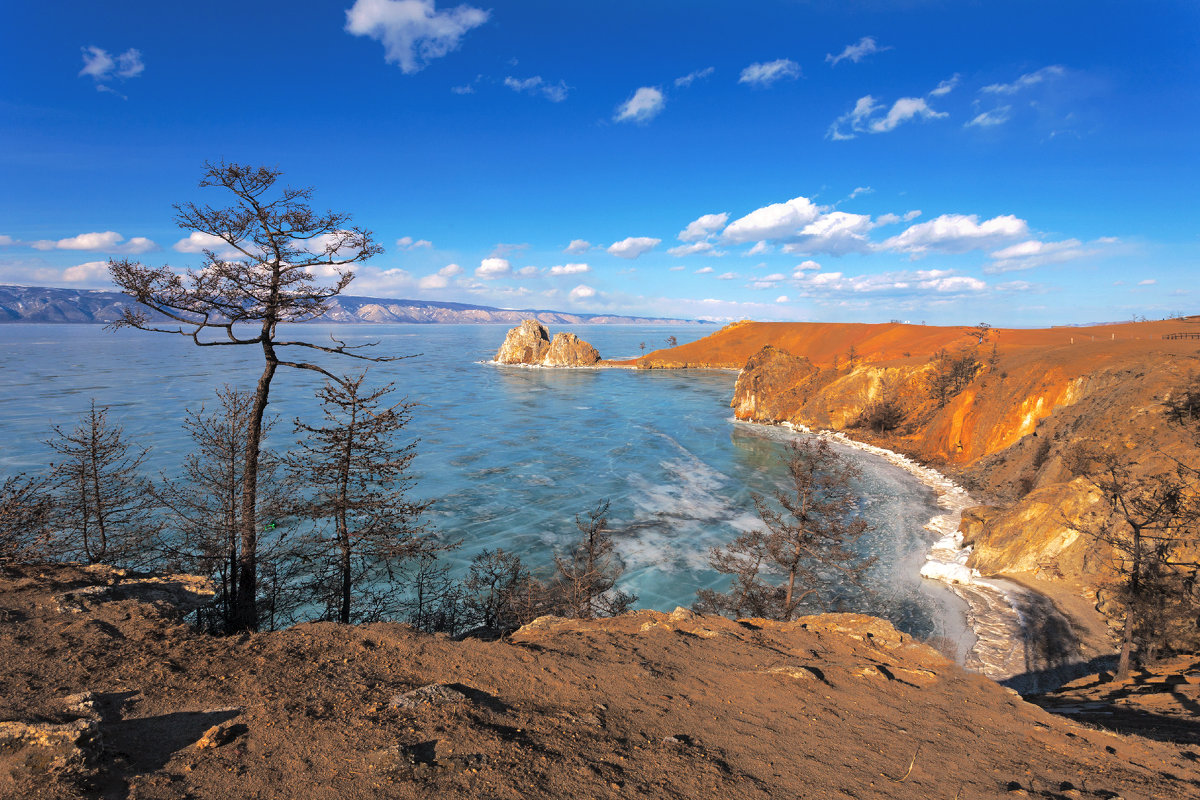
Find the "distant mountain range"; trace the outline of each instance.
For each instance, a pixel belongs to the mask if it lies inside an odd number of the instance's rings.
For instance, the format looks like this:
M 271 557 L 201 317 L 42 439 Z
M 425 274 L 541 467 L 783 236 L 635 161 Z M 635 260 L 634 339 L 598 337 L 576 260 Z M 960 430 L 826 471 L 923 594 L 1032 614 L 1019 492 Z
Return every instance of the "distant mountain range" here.
M 506 309 L 461 303 L 351 296 L 338 296 L 331 301 L 330 312 L 313 322 L 359 323 L 516 323 L 531 317 L 548 324 L 704 324 L 698 321 L 608 314 L 591 314 L 529 309 Z M 136 305 L 129 296 L 115 291 L 70 289 L 0 285 L 0 322 L 71 323 L 111 323 L 120 317 L 124 309 Z

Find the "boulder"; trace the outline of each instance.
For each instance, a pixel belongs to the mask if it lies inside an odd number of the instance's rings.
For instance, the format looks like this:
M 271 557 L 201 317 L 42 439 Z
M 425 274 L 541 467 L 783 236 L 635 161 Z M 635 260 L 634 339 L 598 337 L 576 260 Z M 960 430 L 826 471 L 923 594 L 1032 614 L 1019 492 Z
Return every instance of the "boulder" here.
M 518 326 L 508 331 L 504 342 L 496 354 L 494 362 L 504 364 L 540 364 L 551 345 L 546 327 L 534 319 L 526 319 Z
M 545 366 L 564 367 L 591 366 L 600 360 L 600 354 L 592 345 L 580 339 L 574 333 L 555 333 L 548 350 L 541 363 Z

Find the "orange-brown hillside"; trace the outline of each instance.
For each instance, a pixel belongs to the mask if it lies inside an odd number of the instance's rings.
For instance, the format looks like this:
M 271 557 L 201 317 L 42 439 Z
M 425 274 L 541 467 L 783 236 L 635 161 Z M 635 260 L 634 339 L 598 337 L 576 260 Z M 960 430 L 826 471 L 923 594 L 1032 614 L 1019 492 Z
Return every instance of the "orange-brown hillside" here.
M 739 419 L 840 430 L 949 470 L 992 506 L 976 515 L 983 521 L 971 532 L 976 546 L 973 565 L 988 573 L 1033 574 L 1097 584 L 1103 570 L 1101 553 L 1066 522 L 1093 507 L 1099 499 L 1086 480 L 1071 470 L 1070 450 L 1083 440 L 1121 453 L 1146 473 L 1173 469 L 1171 458 L 1200 465 L 1194 437 L 1167 419 L 1165 402 L 1200 373 L 1200 316 L 1177 320 L 1038 329 L 992 329 L 982 344 L 967 335 L 969 328 L 893 324 L 787 323 L 736 322 L 703 339 L 675 348 L 653 352 L 633 363 L 642 368 L 719 367 L 741 369 L 732 404 Z M 978 371 L 943 399 L 933 388 L 938 351 L 974 359 Z M 890 408 L 894 418 L 886 425 L 873 425 L 881 408 Z

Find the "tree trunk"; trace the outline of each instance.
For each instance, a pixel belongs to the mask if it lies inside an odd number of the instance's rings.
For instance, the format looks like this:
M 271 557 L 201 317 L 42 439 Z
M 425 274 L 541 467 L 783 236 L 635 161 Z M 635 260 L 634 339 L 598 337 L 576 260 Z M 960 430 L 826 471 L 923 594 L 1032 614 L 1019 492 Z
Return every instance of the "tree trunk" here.
M 1132 563 L 1130 577 L 1128 605 L 1126 610 L 1122 645 L 1120 653 L 1116 678 L 1123 679 L 1129 676 L 1134 640 L 1134 629 L 1140 610 L 1141 529 L 1139 525 L 1130 524 L 1133 532 L 1132 549 Z
M 241 551 L 238 556 L 238 587 L 235 626 L 237 630 L 256 631 L 258 627 L 256 600 L 257 596 L 257 521 L 256 517 L 258 464 L 263 420 L 269 399 L 270 384 L 277 367 L 277 360 L 269 341 L 263 341 L 266 363 L 257 385 L 252 412 L 248 427 L 243 468 L 241 503 L 240 538 Z

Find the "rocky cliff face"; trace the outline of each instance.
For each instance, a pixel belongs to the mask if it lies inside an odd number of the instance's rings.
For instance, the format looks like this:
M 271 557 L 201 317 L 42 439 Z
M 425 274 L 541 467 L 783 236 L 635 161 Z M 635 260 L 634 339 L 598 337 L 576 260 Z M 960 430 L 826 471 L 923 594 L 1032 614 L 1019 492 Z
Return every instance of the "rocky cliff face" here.
M 526 319 L 520 325 L 509 330 L 504 341 L 493 360 L 498 364 L 521 364 L 554 367 L 567 367 L 590 366 L 600 361 L 600 355 L 595 348 L 572 333 L 557 333 L 551 341 L 546 327 L 536 320 Z
M 676 351 L 648 355 L 654 366 L 669 366 L 671 361 L 727 361 L 757 346 L 743 366 L 731 404 L 738 418 L 768 422 L 788 421 L 816 428 L 835 429 L 914 456 L 950 473 L 994 505 L 969 522 L 974 551 L 972 564 L 986 574 L 1015 573 L 1096 584 L 1103 578 L 1107 560 L 1092 541 L 1068 524 L 1100 502 L 1092 487 L 1069 468 L 1071 446 L 1083 439 L 1124 453 L 1145 472 L 1169 470 L 1171 458 L 1200 463 L 1194 442 L 1165 420 L 1163 399 L 1200 369 L 1200 361 L 1193 341 L 1164 339 L 1163 334 L 1196 327 L 1194 323 L 1171 321 L 1092 328 L 999 331 L 995 352 L 988 343 L 978 349 L 979 374 L 940 408 L 928 388 L 934 354 L 945 347 L 955 354 L 968 343 L 961 330 L 904 326 L 740 323 Z M 890 424 L 872 431 L 873 412 L 887 406 L 895 412 Z

